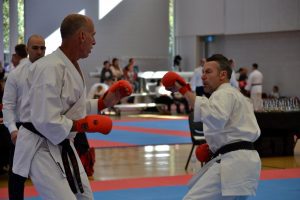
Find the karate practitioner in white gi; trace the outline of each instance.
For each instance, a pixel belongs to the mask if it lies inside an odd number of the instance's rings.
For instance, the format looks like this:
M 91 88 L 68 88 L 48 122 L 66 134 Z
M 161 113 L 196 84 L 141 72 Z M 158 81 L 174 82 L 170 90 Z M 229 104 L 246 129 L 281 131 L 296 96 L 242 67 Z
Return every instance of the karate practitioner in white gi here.
M 247 85 L 246 83 L 245 89 L 248 91 L 250 91 L 250 97 L 253 103 L 254 109 L 256 111 L 261 111 L 263 107 L 262 94 L 263 75 L 258 69 L 258 64 L 254 63 L 252 65 L 252 71 L 249 76 L 247 80 Z
M 16 141 L 18 133 L 18 128 L 20 120 L 21 106 L 22 95 L 27 92 L 25 89 L 24 85 L 26 85 L 26 79 L 28 75 L 29 66 L 34 62 L 45 55 L 45 41 L 43 37 L 38 35 L 31 35 L 28 40 L 26 49 L 29 56 L 29 58 L 22 59 L 22 62 L 14 70 L 10 72 L 7 78 L 4 90 L 3 101 L 4 106 L 3 109 L 3 117 L 5 126 L 6 126 L 11 134 L 11 138 L 13 145 L 11 149 L 11 160 L 12 161 L 14 152 L 14 145 Z M 23 199 L 24 185 L 26 178 L 16 175 L 11 172 L 12 163 L 10 163 L 9 180 L 9 195 L 10 199 Z
M 260 136 L 260 130 L 255 117 L 253 107 L 248 98 L 244 97 L 240 92 L 231 86 L 229 82 L 232 72 L 227 58 L 220 54 L 216 54 L 207 59 L 204 68 L 202 77 L 204 86 L 204 91 L 211 94 L 209 99 L 203 96 L 196 96 L 191 92 L 188 84 L 186 84 L 184 79 L 174 72 L 169 72 L 163 77 L 162 82 L 166 89 L 173 91 L 180 91 L 194 108 L 194 122 L 200 121 L 203 122 L 204 134 L 208 145 L 214 156 L 192 179 L 189 184 L 190 188 L 183 200 L 235 200 L 246 199 L 250 196 L 255 195 L 260 175 L 261 163 L 258 153 L 254 148 L 252 143 Z
M 93 199 L 92 191 L 86 174 L 75 149 L 72 141 L 77 132 L 98 132 L 106 134 L 111 130 L 112 123 L 110 118 L 98 115 L 86 115 L 96 113 L 106 107 L 110 107 L 118 102 L 123 97 L 131 94 L 132 88 L 126 88 L 125 93 L 121 86 L 124 82 L 112 86 L 103 98 L 91 100 L 86 100 L 86 88 L 84 79 L 78 63 L 79 59 L 86 58 L 90 54 L 91 50 L 96 43 L 94 37 L 95 33 L 94 24 L 90 18 L 79 14 L 70 14 L 63 20 L 60 28 L 62 40 L 61 46 L 51 54 L 40 59 L 31 65 L 27 81 L 28 93 L 22 97 L 21 110 L 21 114 L 20 118 L 23 123 L 19 131 L 15 152 L 13 167 L 13 172 L 24 177 L 30 177 L 40 196 L 44 199 L 51 200 L 64 199 L 68 200 L 79 199 Z M 76 170 L 76 165 L 71 164 L 71 151 L 75 154 L 75 161 L 78 165 L 79 170 Z M 69 154 L 69 161 L 63 156 L 65 151 Z M 71 168 L 68 174 L 68 168 Z

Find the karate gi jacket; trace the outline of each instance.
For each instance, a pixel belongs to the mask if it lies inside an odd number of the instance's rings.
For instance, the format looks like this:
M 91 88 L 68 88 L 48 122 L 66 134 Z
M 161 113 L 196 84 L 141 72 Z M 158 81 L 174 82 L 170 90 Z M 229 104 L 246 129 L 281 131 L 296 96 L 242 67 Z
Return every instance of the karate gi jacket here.
M 194 110 L 194 122 L 203 121 L 204 135 L 209 146 L 212 151 L 215 152 L 224 145 L 240 141 L 244 141 L 255 142 L 260 135 L 260 130 L 255 117 L 253 107 L 249 99 L 244 96 L 227 82 L 218 87 L 216 91 L 209 98 L 197 96 L 195 101 Z M 220 176 L 222 195 L 229 196 L 234 196 L 255 195 L 258 184 L 261 166 L 261 162 L 257 152 L 252 150 L 237 150 L 221 155 L 220 155 L 213 160 L 206 164 L 206 166 L 199 171 L 191 181 L 190 187 L 193 187 L 197 181 L 201 181 L 201 177 L 212 164 L 218 160 L 220 160 Z M 209 178 L 204 181 L 209 181 Z
M 48 161 L 56 163 L 63 176 L 65 176 L 61 155 L 61 149 L 58 144 L 67 138 L 72 140 L 75 136 L 75 133 L 70 132 L 73 124 L 73 120 L 77 120 L 86 116 L 86 113 L 98 113 L 97 99 L 91 100 L 86 100 L 86 88 L 84 80 L 75 67 L 59 48 L 51 54 L 40 59 L 31 65 L 29 71 L 26 86 L 29 92 L 23 95 L 21 106 L 21 114 L 20 118 L 22 122 L 31 122 L 34 126 L 45 138 L 41 137 L 22 127 L 20 128 L 15 150 L 13 168 L 13 172 L 24 177 L 28 177 L 34 155 L 43 141 L 46 140 L 48 146 L 53 160 Z M 81 162 L 74 147 L 73 142 L 70 143 L 75 153 L 78 162 Z M 79 164 L 80 172 L 84 172 L 83 166 Z M 52 169 L 48 169 L 50 174 Z

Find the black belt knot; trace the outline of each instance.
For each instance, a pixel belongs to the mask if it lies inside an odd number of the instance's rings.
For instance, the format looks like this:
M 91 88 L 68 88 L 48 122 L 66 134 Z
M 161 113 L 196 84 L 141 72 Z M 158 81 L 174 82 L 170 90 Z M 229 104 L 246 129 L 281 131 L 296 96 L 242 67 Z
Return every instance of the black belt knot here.
M 81 193 L 83 193 L 84 192 L 82 182 L 80 176 L 79 168 L 75 154 L 70 144 L 70 142 L 68 139 L 64 139 L 59 145 L 63 146 L 62 147 L 62 152 L 61 154 L 64 167 L 66 175 L 67 180 L 72 191 L 75 195 L 77 192 L 77 191 L 70 166 L 68 159 L 68 156 L 70 160 L 74 171 L 74 175 L 77 182 L 77 184 Z M 28 122 L 23 122 L 21 123 L 23 127 L 40 136 L 44 138 L 46 137 L 40 133 L 40 132 L 36 130 L 32 123 Z
M 238 141 L 240 142 L 236 142 L 225 145 L 220 148 L 214 153 L 213 154 L 212 158 L 214 158 L 218 156 L 220 154 L 225 154 L 232 151 L 241 150 L 255 150 L 254 146 L 252 142 L 244 141 Z

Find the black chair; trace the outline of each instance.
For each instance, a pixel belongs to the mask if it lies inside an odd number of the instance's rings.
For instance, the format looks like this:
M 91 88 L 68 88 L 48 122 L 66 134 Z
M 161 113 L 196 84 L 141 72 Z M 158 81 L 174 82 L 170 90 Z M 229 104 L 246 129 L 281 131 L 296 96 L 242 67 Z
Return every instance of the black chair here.
M 195 145 L 200 145 L 206 143 L 206 142 L 203 131 L 203 126 L 202 122 L 194 122 L 194 112 L 191 112 L 189 115 L 188 119 L 189 121 L 189 125 L 191 136 L 192 144 L 192 148 L 189 155 L 188 159 L 185 166 L 185 170 L 187 170 L 191 157 L 194 151 Z

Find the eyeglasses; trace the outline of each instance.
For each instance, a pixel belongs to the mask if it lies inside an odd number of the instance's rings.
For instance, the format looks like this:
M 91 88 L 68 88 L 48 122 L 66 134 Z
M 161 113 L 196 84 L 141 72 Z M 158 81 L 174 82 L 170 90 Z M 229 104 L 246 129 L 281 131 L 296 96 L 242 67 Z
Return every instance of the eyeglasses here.
M 34 51 L 35 50 L 41 49 L 43 51 L 47 48 L 44 46 L 33 46 L 31 47 Z

